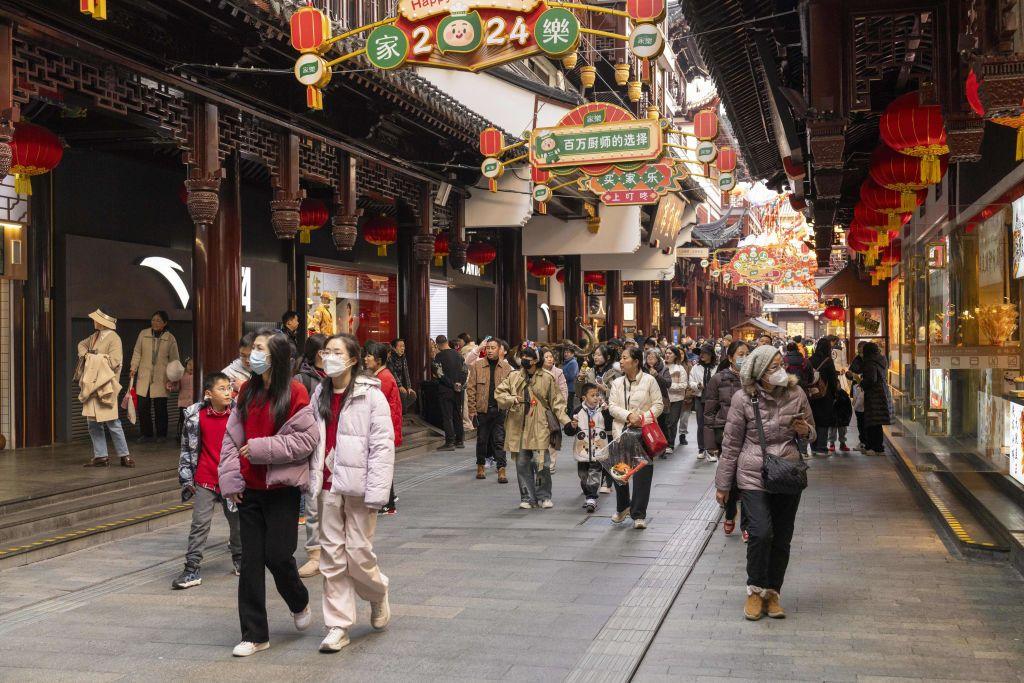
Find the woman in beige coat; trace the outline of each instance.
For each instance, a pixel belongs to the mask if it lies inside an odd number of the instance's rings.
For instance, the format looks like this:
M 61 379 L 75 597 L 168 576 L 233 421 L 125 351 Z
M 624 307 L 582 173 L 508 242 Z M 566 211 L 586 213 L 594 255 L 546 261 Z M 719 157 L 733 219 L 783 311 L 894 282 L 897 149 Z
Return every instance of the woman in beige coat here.
M 553 507 L 551 496 L 552 485 L 549 449 L 552 427 L 548 422 L 548 411 L 552 413 L 560 429 L 570 422 L 566 409 L 566 404 L 553 375 L 543 370 L 536 349 L 527 346 L 520 353 L 521 369 L 513 372 L 495 388 L 494 395 L 498 407 L 508 412 L 505 419 L 505 448 L 515 460 L 521 499 L 520 508 L 540 507 L 545 509 Z
M 80 400 L 83 407 L 82 414 L 86 419 L 94 453 L 93 458 L 84 466 L 91 467 L 104 467 L 108 465 L 108 455 L 105 432 L 109 431 L 121 465 L 125 467 L 134 467 L 119 418 L 118 399 L 121 387 L 119 380 L 123 360 L 121 339 L 115 331 L 117 320 L 98 309 L 88 316 L 93 320 L 95 332 L 77 345 L 80 370 L 76 370 L 76 378 L 80 386 Z
M 609 410 L 613 419 L 613 438 L 618 438 L 627 427 L 641 428 L 644 423 L 656 421 L 665 408 L 661 389 L 653 376 L 642 371 L 643 353 L 635 347 L 623 349 L 620 364 L 623 375 L 613 381 L 608 393 Z M 630 480 L 633 484 L 633 495 L 631 500 L 628 482 L 624 484 L 614 483 L 618 510 L 612 517 L 613 522 L 620 523 L 630 516 L 634 519 L 634 529 L 643 529 L 647 528 L 646 515 L 653 478 L 653 462 L 635 473 Z
M 140 332 L 135 345 L 130 366 L 130 382 L 134 382 L 139 402 L 139 422 L 142 435 L 139 442 L 151 441 L 154 436 L 153 421 L 155 411 L 156 435 L 157 440 L 165 440 L 168 434 L 167 389 L 167 365 L 172 361 L 180 360 L 176 338 L 166 329 L 169 317 L 165 311 L 157 311 L 151 318 L 151 327 Z

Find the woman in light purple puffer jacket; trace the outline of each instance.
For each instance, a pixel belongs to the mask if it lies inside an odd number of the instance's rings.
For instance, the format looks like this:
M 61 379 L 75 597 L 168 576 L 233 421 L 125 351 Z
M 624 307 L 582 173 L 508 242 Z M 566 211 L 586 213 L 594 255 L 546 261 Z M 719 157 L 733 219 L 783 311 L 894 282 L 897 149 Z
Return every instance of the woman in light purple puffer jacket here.
M 733 395 L 726 422 L 721 454 L 716 474 L 717 500 L 724 506 L 734 483 L 740 488 L 742 506 L 747 511 L 749 538 L 747 549 L 747 600 L 743 611 L 747 619 L 758 620 L 765 611 L 771 618 L 783 618 L 785 614 L 778 600 L 789 559 L 790 547 L 800 495 L 774 494 L 765 490 L 762 474 L 763 455 L 755 410 L 760 412 L 767 452 L 780 458 L 799 462 L 796 438 L 807 440 L 815 437 L 814 421 L 806 394 L 798 385 L 796 377 L 786 373 L 781 355 L 774 347 L 762 346 L 749 353 L 740 373 L 742 389 Z
M 363 372 L 360 346 L 354 336 L 343 334 L 329 338 L 321 352 L 327 376 L 314 392 L 310 404 L 316 415 L 319 437 L 311 461 L 310 499 L 320 501 L 320 572 L 324 577 L 323 600 L 324 619 L 328 632 L 320 646 L 320 652 L 336 652 L 349 644 L 348 630 L 356 620 L 356 597 L 369 601 L 371 608 L 371 626 L 380 631 L 389 623 L 388 578 L 381 573 L 372 547 L 378 510 L 388 502 L 394 467 L 394 429 L 389 404 L 381 390 L 379 380 Z

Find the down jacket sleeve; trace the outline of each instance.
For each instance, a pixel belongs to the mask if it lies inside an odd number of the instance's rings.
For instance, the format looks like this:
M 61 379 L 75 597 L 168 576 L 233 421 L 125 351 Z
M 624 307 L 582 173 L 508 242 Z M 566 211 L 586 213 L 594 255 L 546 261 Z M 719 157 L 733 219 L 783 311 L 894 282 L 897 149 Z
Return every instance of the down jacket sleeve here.
M 241 473 L 238 449 L 235 444 L 244 439 L 244 426 L 238 411 L 233 411 L 229 417 L 224 439 L 222 443 L 221 454 L 218 470 L 219 484 L 222 496 L 225 497 L 245 491 L 245 482 Z
M 723 442 L 716 472 L 715 483 L 716 489 L 722 491 L 730 491 L 735 481 L 738 459 L 746 437 L 747 429 L 747 424 L 745 403 L 750 401 L 750 396 L 746 391 L 741 389 L 734 394 L 728 413 L 723 438 Z
M 287 464 L 308 459 L 317 444 L 318 434 L 313 405 L 307 405 L 296 413 L 279 429 L 277 434 L 270 436 L 250 439 L 248 443 L 249 447 L 249 459 L 251 463 L 260 465 Z
M 370 403 L 370 420 L 369 424 L 366 491 L 364 497 L 365 504 L 369 507 L 378 509 L 387 504 L 390 494 L 390 489 L 393 478 L 395 453 L 394 436 L 390 409 L 387 400 L 380 390 L 370 390 L 367 397 Z

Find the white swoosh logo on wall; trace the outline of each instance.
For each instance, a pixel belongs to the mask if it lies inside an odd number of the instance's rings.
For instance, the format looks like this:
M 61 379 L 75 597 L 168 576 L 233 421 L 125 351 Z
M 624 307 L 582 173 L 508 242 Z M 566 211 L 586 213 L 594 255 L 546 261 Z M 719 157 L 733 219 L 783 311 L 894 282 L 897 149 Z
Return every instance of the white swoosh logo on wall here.
M 183 309 L 187 309 L 189 300 L 189 294 L 185 284 L 179 274 L 183 272 L 183 268 L 175 262 L 167 258 L 161 257 L 147 257 L 140 262 L 139 266 L 150 268 L 162 275 L 169 283 L 177 294 Z

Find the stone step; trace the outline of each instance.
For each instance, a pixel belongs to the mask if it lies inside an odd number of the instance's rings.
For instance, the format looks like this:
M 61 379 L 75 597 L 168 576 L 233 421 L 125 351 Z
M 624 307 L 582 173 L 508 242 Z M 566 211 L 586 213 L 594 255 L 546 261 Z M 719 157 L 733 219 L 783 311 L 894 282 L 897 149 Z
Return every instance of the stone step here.
M 8 516 L 40 507 L 72 501 L 88 496 L 111 493 L 172 479 L 176 482 L 177 472 L 176 467 L 169 467 L 155 471 L 141 472 L 132 469 L 122 468 L 115 464 L 103 471 L 110 474 L 110 479 L 97 483 L 70 485 L 63 487 L 57 486 L 49 492 L 40 495 L 28 496 L 0 502 L 0 523 Z

